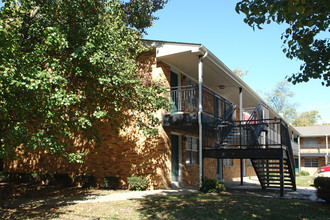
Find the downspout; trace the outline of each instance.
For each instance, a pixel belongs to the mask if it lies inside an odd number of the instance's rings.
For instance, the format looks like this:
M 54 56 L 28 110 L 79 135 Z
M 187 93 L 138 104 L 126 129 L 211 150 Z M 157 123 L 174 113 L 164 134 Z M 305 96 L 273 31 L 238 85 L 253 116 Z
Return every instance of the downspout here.
M 327 166 L 328 162 L 328 157 L 329 153 L 328 152 L 328 135 L 326 135 L 326 154 L 325 163 Z
M 239 118 L 240 116 L 239 120 L 242 121 L 243 119 L 243 100 L 242 87 L 239 87 Z M 243 183 L 245 172 L 245 163 L 244 159 L 241 158 L 240 161 L 241 181 L 241 185 L 243 185 Z M 240 142 L 241 144 L 241 141 Z
M 202 101 L 203 95 L 203 59 L 208 55 L 207 51 L 201 51 L 205 54 L 199 56 L 198 71 L 199 92 L 199 96 L 198 103 L 199 101 L 198 115 L 199 135 L 199 160 L 200 166 L 199 164 L 200 182 L 200 187 L 202 187 L 203 171 L 203 154 L 202 156 L 203 150 L 203 128 L 202 121 L 203 103 L 203 99 Z
M 301 152 L 300 147 L 300 135 L 298 135 L 298 164 L 299 172 L 301 172 L 301 157 L 300 150 Z

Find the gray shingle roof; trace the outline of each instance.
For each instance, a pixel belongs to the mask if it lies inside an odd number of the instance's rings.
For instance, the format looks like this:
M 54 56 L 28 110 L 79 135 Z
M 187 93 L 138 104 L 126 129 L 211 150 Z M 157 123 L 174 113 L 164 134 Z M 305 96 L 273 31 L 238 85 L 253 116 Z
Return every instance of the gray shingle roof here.
M 329 135 L 330 137 L 330 125 L 324 125 L 320 126 L 310 126 L 298 127 L 294 127 L 301 135 L 302 136 L 315 136 L 319 135 L 322 136 Z

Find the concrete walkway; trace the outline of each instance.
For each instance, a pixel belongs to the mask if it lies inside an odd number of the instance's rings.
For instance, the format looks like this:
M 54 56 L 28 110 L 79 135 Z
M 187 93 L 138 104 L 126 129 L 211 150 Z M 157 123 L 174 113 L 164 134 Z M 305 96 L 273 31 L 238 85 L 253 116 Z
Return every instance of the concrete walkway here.
M 113 193 L 106 195 L 96 195 L 88 196 L 81 200 L 76 200 L 72 202 L 76 203 L 90 203 L 105 202 L 126 200 L 135 199 L 141 199 L 153 197 L 166 196 L 183 194 L 198 193 L 199 191 L 199 187 L 185 187 L 187 188 L 167 189 L 144 191 L 130 191 L 119 193 Z M 256 180 L 251 179 L 247 180 L 244 180 L 244 185 L 240 185 L 240 182 L 231 182 L 225 184 L 227 188 L 227 193 L 231 195 L 240 195 L 262 197 L 276 198 L 280 198 L 280 193 L 278 189 L 271 190 L 273 189 L 262 190 L 260 184 Z M 284 199 L 299 199 L 310 200 L 314 202 L 323 202 L 323 200 L 317 198 L 316 193 L 316 189 L 313 187 L 297 187 L 297 191 L 285 190 L 285 194 Z
M 198 193 L 199 192 L 198 187 L 185 187 L 187 188 L 171 189 L 152 190 L 148 191 L 131 191 L 120 193 L 115 193 L 107 195 L 95 196 L 89 196 L 85 198 L 82 200 L 77 200 L 73 202 L 75 203 L 91 203 L 102 202 L 117 201 L 135 199 L 141 199 L 153 197 L 166 196 L 182 194 Z
M 258 196 L 277 198 L 280 198 L 280 193 L 279 189 L 271 189 L 263 190 L 260 185 L 259 180 L 255 179 L 244 178 L 244 180 L 243 185 L 240 185 L 240 182 L 233 182 L 225 183 L 225 186 L 230 189 L 236 189 L 241 191 L 246 190 L 248 194 Z M 286 199 L 303 199 L 310 200 L 314 202 L 321 202 L 325 200 L 319 199 L 316 195 L 316 188 L 312 187 L 297 187 L 296 191 L 289 190 L 285 190 L 284 197 Z

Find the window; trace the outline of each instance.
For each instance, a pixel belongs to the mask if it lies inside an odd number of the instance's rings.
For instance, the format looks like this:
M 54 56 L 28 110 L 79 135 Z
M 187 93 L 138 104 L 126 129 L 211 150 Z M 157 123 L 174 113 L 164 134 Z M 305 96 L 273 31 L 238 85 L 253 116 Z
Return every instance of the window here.
M 317 138 L 304 138 L 303 141 L 303 147 L 318 147 L 318 145 Z
M 188 137 L 187 136 L 186 145 L 186 164 L 199 164 L 199 149 L 198 144 L 199 140 L 198 138 Z
M 305 158 L 305 167 L 319 167 L 318 162 L 318 158 Z
M 224 166 L 228 167 L 233 166 L 233 159 L 224 159 Z

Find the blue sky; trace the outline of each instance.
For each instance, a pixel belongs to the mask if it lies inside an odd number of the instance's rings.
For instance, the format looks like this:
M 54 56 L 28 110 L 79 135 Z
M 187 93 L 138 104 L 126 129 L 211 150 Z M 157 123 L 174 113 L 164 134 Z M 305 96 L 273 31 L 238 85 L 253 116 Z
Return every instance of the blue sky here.
M 163 10 L 157 12 L 158 20 L 154 22 L 154 26 L 148 29 L 145 39 L 171 41 L 193 43 L 200 43 L 204 45 L 230 68 L 233 69 L 237 68 L 250 71 L 243 79 L 250 87 L 256 91 L 270 92 L 275 86 L 277 82 L 284 81 L 286 76 L 299 71 L 300 61 L 287 59 L 285 55 L 282 51 L 281 33 L 285 31 L 287 25 L 270 24 L 264 26 L 263 30 L 254 30 L 243 22 L 244 16 L 236 13 L 235 6 L 238 1 L 218 0 L 170 0 Z M 291 88 L 295 95 L 291 102 L 296 103 L 296 108 L 298 113 L 313 110 L 318 110 L 322 116 L 322 121 L 330 123 L 330 87 L 323 87 L 320 80 L 313 80 L 306 83 L 292 85 Z
M 275 87 L 276 83 L 285 80 L 286 76 L 299 71 L 300 63 L 296 60 L 291 60 L 287 59 L 282 51 L 281 33 L 286 29 L 286 25 L 279 25 L 275 24 L 265 25 L 263 30 L 254 30 L 243 22 L 244 16 L 240 15 L 235 12 L 235 4 L 239 1 L 225 0 L 170 0 L 163 10 L 157 12 L 158 20 L 154 22 L 154 26 L 148 29 L 145 39 L 171 41 L 193 43 L 200 43 L 204 45 L 230 68 L 233 69 L 237 68 L 249 71 L 247 76 L 242 79 L 255 91 L 269 92 Z M 313 110 L 318 110 L 322 116 L 322 121 L 330 123 L 330 87 L 323 87 L 320 80 L 312 80 L 307 83 L 303 83 L 290 86 L 295 95 L 291 102 L 296 103 L 298 113 Z M 0 0 L 0 7 L 2 3 Z

